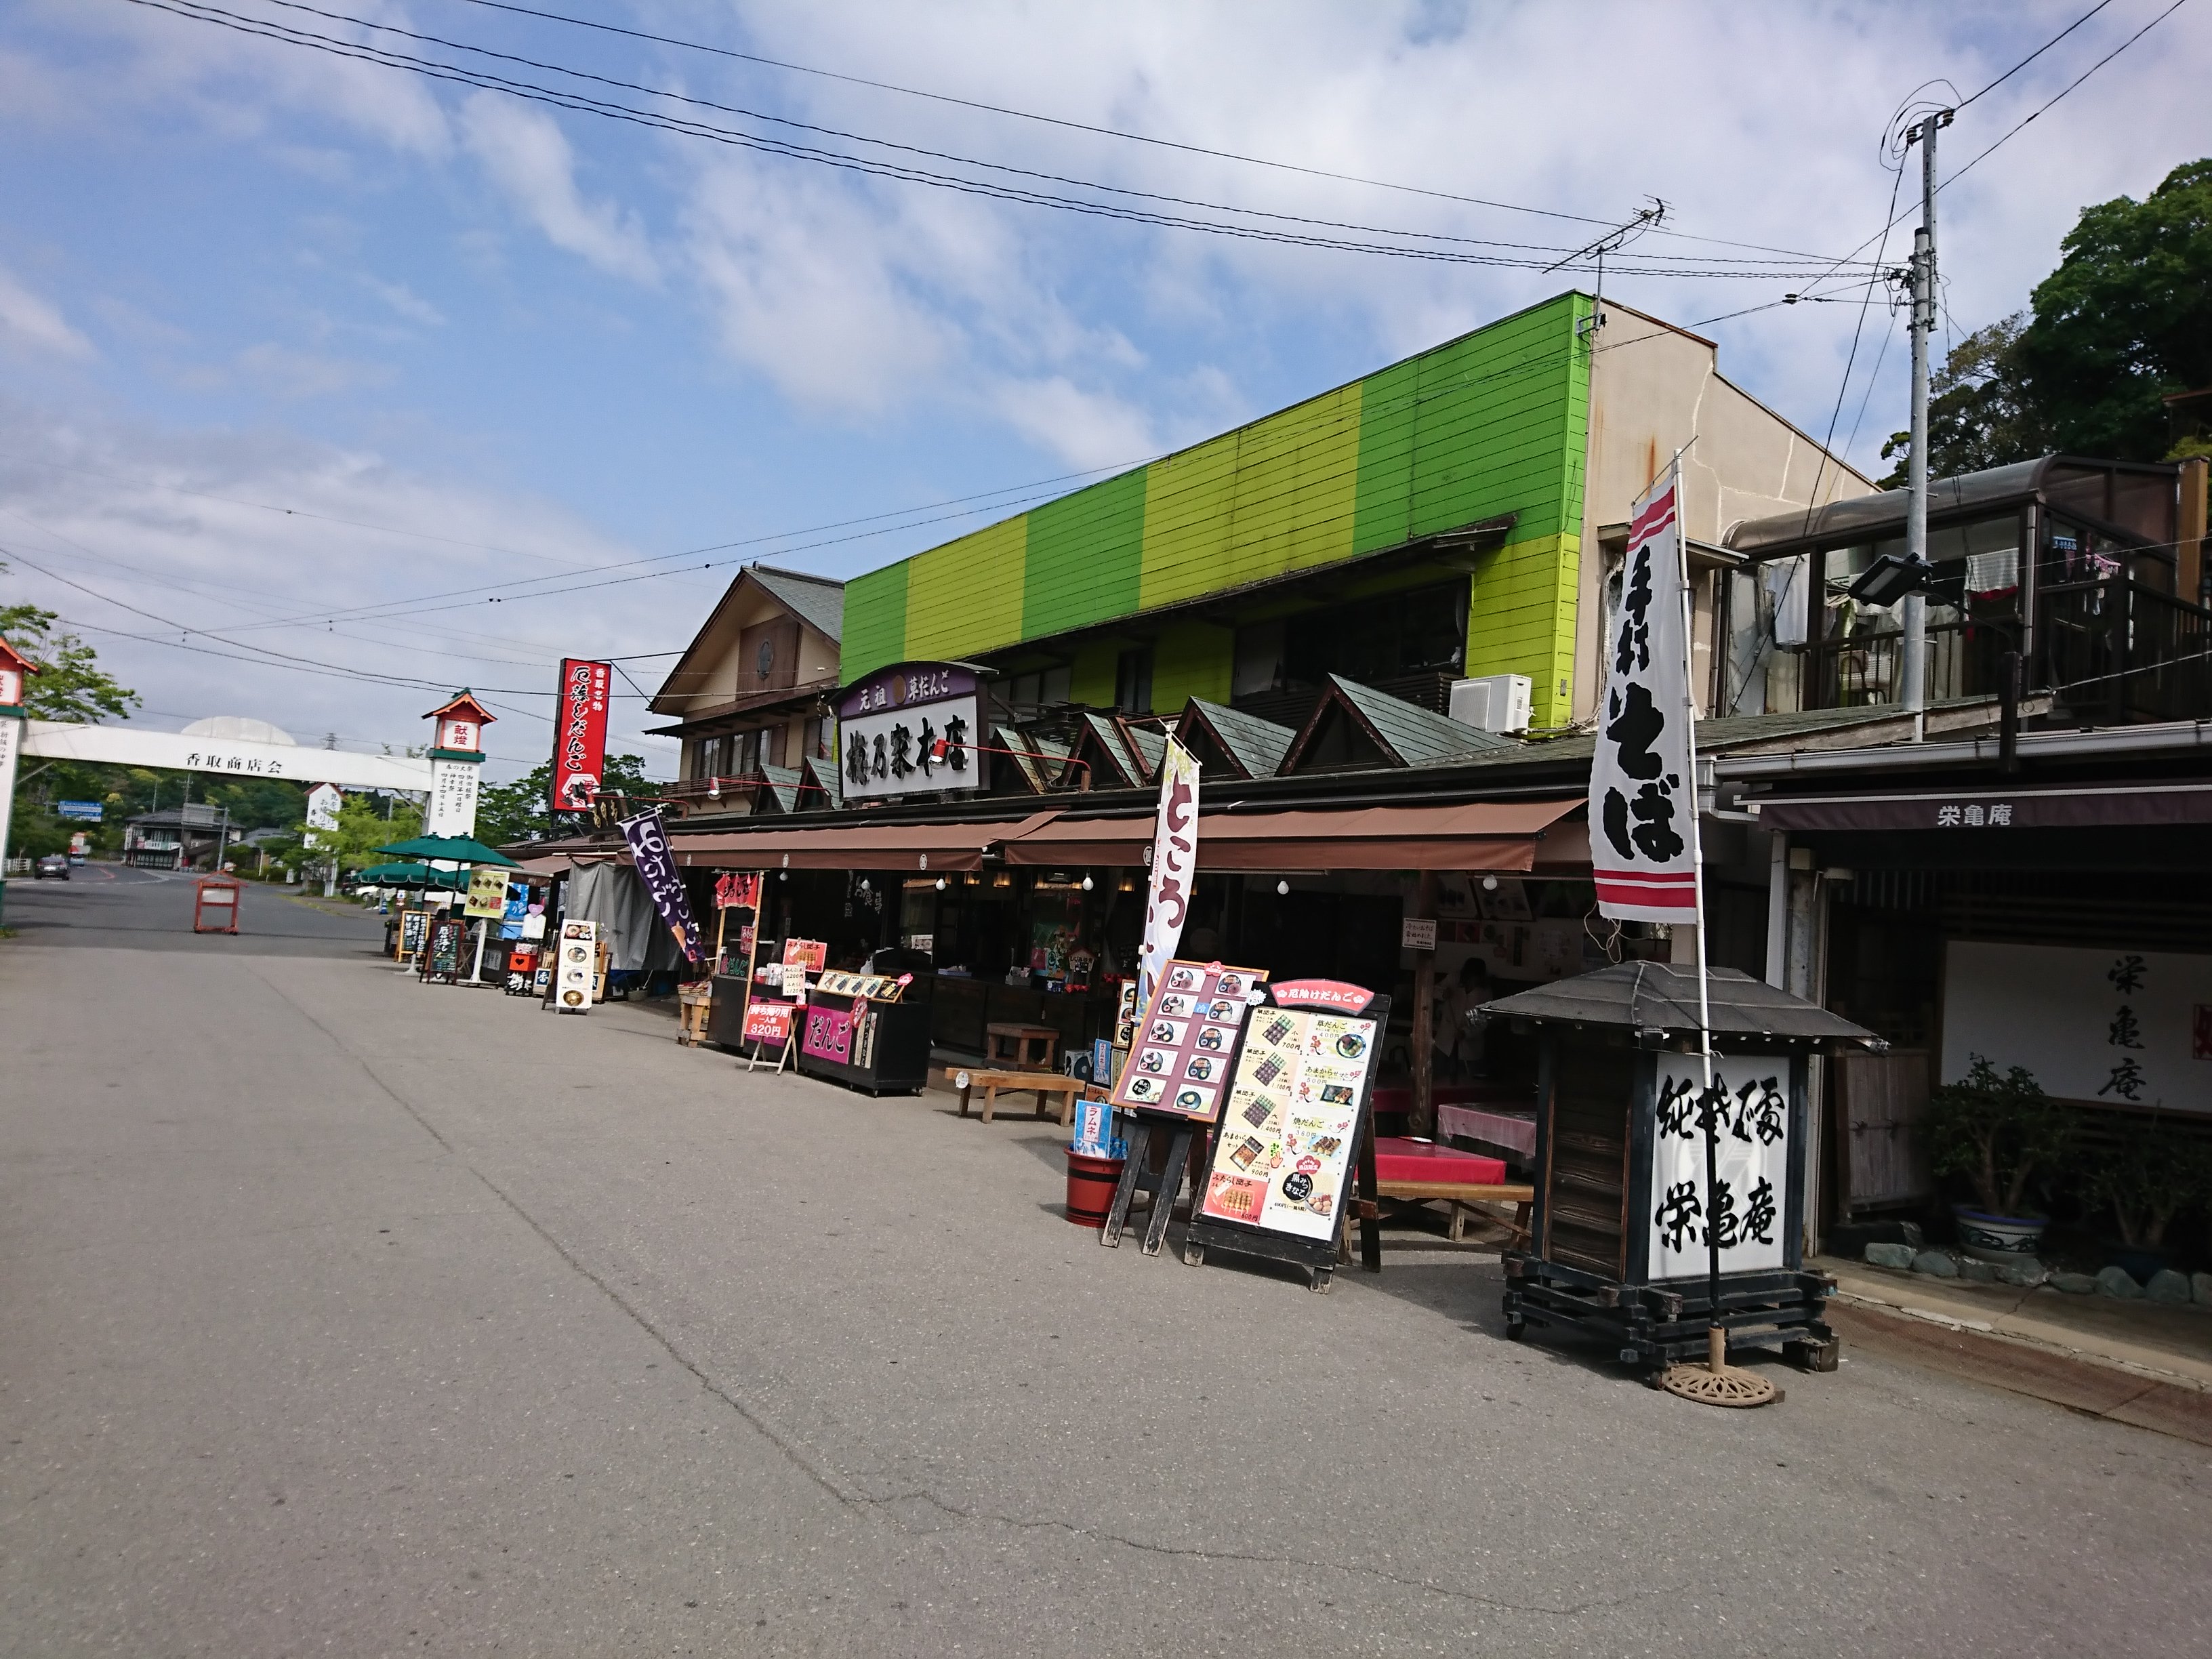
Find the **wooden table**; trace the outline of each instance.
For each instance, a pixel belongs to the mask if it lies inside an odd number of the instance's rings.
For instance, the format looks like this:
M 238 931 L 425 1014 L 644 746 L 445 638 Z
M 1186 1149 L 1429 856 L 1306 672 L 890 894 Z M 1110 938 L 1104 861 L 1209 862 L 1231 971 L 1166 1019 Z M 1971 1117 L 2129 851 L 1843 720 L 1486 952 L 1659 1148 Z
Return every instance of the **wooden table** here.
M 1054 1068 L 1060 1033 L 1053 1027 L 1018 1024 L 991 1024 L 987 1025 L 988 1058 L 995 1064 L 1006 1064 L 1015 1070 L 1050 1072 Z M 1042 1045 L 1042 1057 L 1033 1060 L 1030 1051 L 1032 1042 Z
M 1064 1129 L 1072 1124 L 1073 1099 L 1091 1086 L 1082 1079 L 1035 1070 L 993 1070 L 973 1068 L 948 1068 L 944 1073 L 946 1082 L 958 1091 L 961 1117 L 969 1115 L 971 1090 L 980 1086 L 985 1092 L 980 1117 L 987 1124 L 993 1120 L 997 1093 L 1002 1089 L 1034 1092 L 1036 1097 L 1036 1116 L 1041 1120 L 1045 1116 L 1047 1095 L 1060 1096 L 1060 1123 Z

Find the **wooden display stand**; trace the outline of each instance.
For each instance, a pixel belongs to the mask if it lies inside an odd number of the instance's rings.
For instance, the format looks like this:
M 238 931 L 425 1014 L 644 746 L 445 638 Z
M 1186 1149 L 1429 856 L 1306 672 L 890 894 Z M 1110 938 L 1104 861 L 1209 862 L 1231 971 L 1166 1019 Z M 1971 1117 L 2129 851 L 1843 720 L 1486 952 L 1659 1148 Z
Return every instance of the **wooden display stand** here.
M 1188 1119 L 1140 1113 L 1132 1115 L 1127 1136 L 1127 1152 L 1122 1172 L 1100 1240 L 1107 1248 L 1118 1248 L 1134 1195 L 1140 1191 L 1149 1194 L 1152 1206 L 1142 1245 L 1143 1255 L 1159 1255 L 1174 1206 L 1182 1189 L 1194 1140 L 1194 1127 Z M 1151 1170 L 1149 1155 L 1155 1136 L 1167 1136 L 1165 1165 L 1158 1172 Z

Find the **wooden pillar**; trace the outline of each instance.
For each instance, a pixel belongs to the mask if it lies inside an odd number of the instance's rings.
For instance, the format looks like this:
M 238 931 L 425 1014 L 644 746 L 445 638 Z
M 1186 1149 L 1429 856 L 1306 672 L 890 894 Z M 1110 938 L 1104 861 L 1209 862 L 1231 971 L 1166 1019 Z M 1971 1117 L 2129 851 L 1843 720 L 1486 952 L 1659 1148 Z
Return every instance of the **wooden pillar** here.
M 1410 1133 L 1416 1137 L 1432 1138 L 1435 1131 L 1434 1072 L 1434 1043 L 1435 954 L 1432 948 L 1416 951 L 1413 1028 L 1413 1103 Z M 1415 919 L 1434 920 L 1437 887 L 1435 872 L 1425 870 L 1419 872 L 1412 914 Z
M 2177 556 L 2177 597 L 2190 603 L 2202 603 L 2203 541 L 2207 532 L 2207 459 L 2200 456 L 2185 461 L 2180 471 Z

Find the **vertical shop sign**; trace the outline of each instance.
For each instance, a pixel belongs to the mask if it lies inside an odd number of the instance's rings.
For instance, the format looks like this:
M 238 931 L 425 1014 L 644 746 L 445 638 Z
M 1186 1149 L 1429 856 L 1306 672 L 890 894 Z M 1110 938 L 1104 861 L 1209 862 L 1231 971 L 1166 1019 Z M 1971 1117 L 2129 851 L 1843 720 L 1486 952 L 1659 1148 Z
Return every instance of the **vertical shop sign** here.
M 1719 1246 L 1719 1272 L 1723 1274 L 1783 1267 L 1784 1253 L 1790 1116 L 1789 1061 L 1786 1058 L 1714 1055 L 1709 1081 L 1702 1056 L 1661 1055 L 1657 1071 L 1651 1178 L 1645 1207 L 1649 1228 L 1649 1277 L 1655 1280 L 1706 1276 L 1709 1269 L 1708 1231 Z M 1707 1134 L 1716 1143 L 1715 1182 L 1706 1191 Z
M 1693 826 L 1697 788 L 1692 756 L 1692 720 L 1677 462 L 1633 506 L 1620 610 L 1608 654 L 1589 803 L 1595 883 L 1601 912 L 1607 918 L 1695 923 L 1698 915 Z
M 1139 959 L 1146 987 L 1154 986 L 1181 939 L 1191 896 L 1198 830 L 1200 769 L 1191 754 L 1170 736 L 1160 769 L 1160 787 L 1152 857 L 1146 913 Z
M 569 921 L 562 922 L 555 973 L 556 1008 L 561 1012 L 587 1013 L 592 1003 L 595 983 L 598 941 L 596 921 Z
M 697 927 L 668 842 L 659 807 L 620 821 L 618 826 L 630 850 L 635 869 L 664 923 L 667 926 L 688 960 L 696 963 L 702 954 Z
M 561 664 L 550 805 L 556 812 L 587 810 L 603 780 L 611 668 L 609 663 L 563 659 Z

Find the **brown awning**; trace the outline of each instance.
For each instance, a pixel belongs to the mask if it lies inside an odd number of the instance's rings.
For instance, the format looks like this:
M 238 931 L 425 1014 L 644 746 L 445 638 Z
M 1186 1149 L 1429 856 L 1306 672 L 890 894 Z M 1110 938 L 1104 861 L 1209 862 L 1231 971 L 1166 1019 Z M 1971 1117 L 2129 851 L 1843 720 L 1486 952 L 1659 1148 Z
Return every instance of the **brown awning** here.
M 1861 831 L 1939 831 L 1965 835 L 2001 836 L 2018 829 L 2178 825 L 2212 823 L 2212 783 L 2152 783 L 2068 788 L 2006 788 L 1992 779 L 1991 784 L 1944 791 L 1760 799 L 1746 803 L 1762 827 L 1778 830 Z
M 1196 862 L 1200 869 L 1220 871 L 1329 870 L 1486 870 L 1528 872 L 1535 866 L 1540 838 L 1584 803 L 1579 798 L 1564 800 L 1521 800 L 1417 806 L 1378 806 L 1260 812 L 1200 813 Z M 1058 818 L 1005 843 L 1006 862 L 1024 866 L 1142 866 L 1153 837 L 1153 820 L 1148 817 L 1086 821 Z M 1577 838 L 1565 862 L 1587 861 L 1587 840 Z
M 1056 811 L 1033 814 L 1023 819 L 946 824 L 890 823 L 811 827 L 785 827 L 746 832 L 672 834 L 671 842 L 679 863 L 686 866 L 736 869 L 923 870 L 959 872 L 980 869 L 986 848 L 1032 831 L 1059 816 Z

